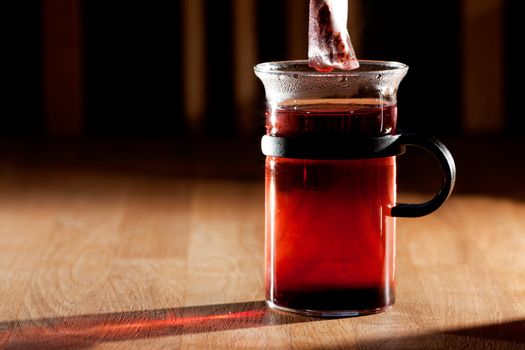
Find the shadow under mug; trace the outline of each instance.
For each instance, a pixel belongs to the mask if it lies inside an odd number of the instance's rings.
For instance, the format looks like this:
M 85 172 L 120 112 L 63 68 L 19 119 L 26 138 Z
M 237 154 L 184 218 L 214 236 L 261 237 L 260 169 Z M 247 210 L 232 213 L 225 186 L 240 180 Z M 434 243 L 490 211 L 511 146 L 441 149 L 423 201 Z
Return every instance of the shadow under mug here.
M 318 72 L 308 67 L 306 61 L 286 61 L 259 64 L 255 68 L 256 74 L 264 83 L 268 105 L 266 116 L 266 133 L 260 146 L 266 156 L 265 229 L 265 273 L 266 301 L 272 308 L 316 316 L 353 316 L 380 312 L 394 304 L 395 296 L 395 217 L 419 217 L 433 212 L 445 202 L 453 190 L 456 174 L 454 160 L 445 146 L 434 138 L 397 130 L 397 89 L 408 68 L 405 64 L 394 62 L 360 61 L 360 69 L 349 71 Z M 406 151 L 406 146 L 416 146 L 427 150 L 438 160 L 442 170 L 442 186 L 437 195 L 429 201 L 421 204 L 396 203 L 396 157 Z

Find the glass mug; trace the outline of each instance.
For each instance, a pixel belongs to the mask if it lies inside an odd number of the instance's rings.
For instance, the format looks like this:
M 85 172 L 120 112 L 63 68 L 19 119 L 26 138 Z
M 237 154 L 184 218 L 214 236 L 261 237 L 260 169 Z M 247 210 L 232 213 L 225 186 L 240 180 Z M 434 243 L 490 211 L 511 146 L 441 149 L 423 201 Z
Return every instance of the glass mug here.
M 261 146 L 266 158 L 265 227 L 265 284 L 267 304 L 272 308 L 315 316 L 353 316 L 381 312 L 395 302 L 395 233 L 396 217 L 416 217 L 429 214 L 442 205 L 451 193 L 455 182 L 455 164 L 448 150 L 437 139 L 398 131 L 396 97 L 398 86 L 408 70 L 407 66 L 398 62 L 360 61 L 360 69 L 349 71 L 318 72 L 308 66 L 307 61 L 265 62 L 254 67 L 265 88 L 267 101 L 266 130 Z M 431 153 L 440 163 L 443 176 L 442 186 L 438 194 L 428 202 L 420 204 L 396 204 L 396 157 L 404 152 L 407 145 L 422 147 Z

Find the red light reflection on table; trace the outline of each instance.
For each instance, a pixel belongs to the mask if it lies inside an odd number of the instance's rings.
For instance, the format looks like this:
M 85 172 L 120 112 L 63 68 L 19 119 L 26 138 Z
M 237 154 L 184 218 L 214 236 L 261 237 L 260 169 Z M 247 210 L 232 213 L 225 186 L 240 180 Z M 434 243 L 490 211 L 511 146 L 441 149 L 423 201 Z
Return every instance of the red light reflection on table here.
M 264 326 L 312 321 L 313 318 L 276 312 L 268 309 L 263 301 L 231 304 L 201 306 L 155 310 L 62 317 L 8 322 L 0 323 L 0 347 L 6 347 L 10 349 L 81 348 L 98 343 L 114 341 L 139 339 L 195 333 L 221 331 L 234 329 L 260 327 Z

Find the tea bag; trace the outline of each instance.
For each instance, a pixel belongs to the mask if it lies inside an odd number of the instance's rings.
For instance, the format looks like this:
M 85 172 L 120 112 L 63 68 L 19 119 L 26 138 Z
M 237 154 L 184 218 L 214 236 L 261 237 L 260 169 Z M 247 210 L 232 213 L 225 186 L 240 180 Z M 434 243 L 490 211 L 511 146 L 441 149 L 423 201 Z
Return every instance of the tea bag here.
M 335 68 L 346 70 L 357 69 L 359 65 L 347 30 L 348 0 L 310 0 L 309 29 L 309 41 L 308 50 L 309 66 L 319 71 L 331 71 Z

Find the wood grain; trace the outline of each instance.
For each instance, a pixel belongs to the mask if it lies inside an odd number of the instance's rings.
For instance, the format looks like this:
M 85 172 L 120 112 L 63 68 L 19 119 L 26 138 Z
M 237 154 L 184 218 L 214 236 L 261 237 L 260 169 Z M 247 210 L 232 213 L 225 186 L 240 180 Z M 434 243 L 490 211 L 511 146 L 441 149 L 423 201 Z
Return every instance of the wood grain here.
M 155 349 L 176 348 L 209 349 L 225 348 L 362 349 L 454 349 L 523 349 L 525 345 L 525 234 L 525 203 L 504 198 L 456 195 L 436 214 L 420 219 L 398 221 L 397 278 L 398 288 L 396 305 L 385 313 L 365 317 L 323 320 L 274 312 L 265 308 L 263 301 L 263 182 L 217 180 L 195 177 L 151 175 L 145 176 L 59 168 L 21 169 L 15 166 L 1 166 L 0 178 L 0 348 L 11 349 Z M 419 196 L 404 195 L 405 199 L 418 200 Z

